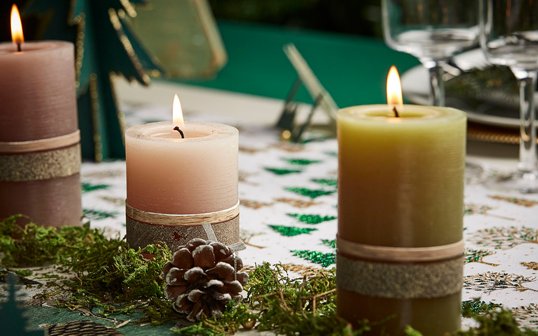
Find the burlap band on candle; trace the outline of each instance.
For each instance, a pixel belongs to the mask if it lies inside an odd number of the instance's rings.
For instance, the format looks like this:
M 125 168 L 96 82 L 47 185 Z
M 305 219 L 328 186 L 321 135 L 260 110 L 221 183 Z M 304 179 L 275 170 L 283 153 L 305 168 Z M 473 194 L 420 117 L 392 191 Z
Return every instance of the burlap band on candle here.
M 213 230 L 219 242 L 221 242 L 226 245 L 232 245 L 240 242 L 239 215 L 239 202 L 234 207 L 221 211 L 209 213 L 181 215 L 175 214 L 163 214 L 143 211 L 132 207 L 128 204 L 126 206 L 126 235 L 127 241 L 131 247 L 137 248 L 158 242 L 165 242 L 173 251 L 193 238 L 206 238 L 207 234 L 202 225 L 205 223 L 211 224 Z
M 0 142 L 0 181 L 19 182 L 28 181 L 43 180 L 53 178 L 70 176 L 80 172 L 81 158 L 79 140 L 80 142 L 80 134 L 78 130 L 76 132 L 58 137 L 29 141 L 15 142 Z
M 430 298 L 442 297 L 459 292 L 463 284 L 463 242 L 439 246 L 416 248 L 390 247 L 374 246 L 354 243 L 337 238 L 337 286 L 346 290 L 369 296 L 400 299 Z

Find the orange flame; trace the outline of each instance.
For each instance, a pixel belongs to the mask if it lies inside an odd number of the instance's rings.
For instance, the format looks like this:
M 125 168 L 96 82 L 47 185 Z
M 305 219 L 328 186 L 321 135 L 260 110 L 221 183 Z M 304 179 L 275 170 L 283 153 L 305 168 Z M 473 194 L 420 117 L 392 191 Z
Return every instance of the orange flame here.
M 19 12 L 17 7 L 14 3 L 12 6 L 11 13 L 11 31 L 12 39 L 13 43 L 14 43 L 18 45 L 22 44 L 24 42 L 24 38 L 21 20 Z
M 401 84 L 399 75 L 397 70 L 395 66 L 391 66 L 387 78 L 387 85 L 386 89 L 387 93 L 387 103 L 393 108 L 401 109 L 403 104 Z
M 173 122 L 174 126 L 178 126 L 180 127 L 184 126 L 184 122 L 182 108 L 178 97 L 176 93 L 174 96 L 173 103 Z

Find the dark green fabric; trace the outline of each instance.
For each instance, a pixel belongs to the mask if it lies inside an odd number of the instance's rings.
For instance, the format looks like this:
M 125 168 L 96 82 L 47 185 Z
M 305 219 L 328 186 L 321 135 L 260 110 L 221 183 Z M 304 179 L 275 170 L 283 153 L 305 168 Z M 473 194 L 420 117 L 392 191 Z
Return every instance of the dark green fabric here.
M 206 87 L 284 99 L 296 76 L 295 72 L 282 50 L 283 44 L 294 43 L 313 70 L 340 107 L 364 104 L 385 103 L 385 85 L 386 75 L 390 66 L 395 64 L 402 73 L 419 62 L 412 56 L 394 51 L 387 47 L 382 40 L 354 36 L 307 31 L 296 31 L 274 26 L 265 26 L 224 22 L 220 22 L 218 26 L 229 58 L 228 62 L 215 79 L 207 81 L 175 81 Z M 303 89 L 299 97 L 301 101 L 312 102 Z

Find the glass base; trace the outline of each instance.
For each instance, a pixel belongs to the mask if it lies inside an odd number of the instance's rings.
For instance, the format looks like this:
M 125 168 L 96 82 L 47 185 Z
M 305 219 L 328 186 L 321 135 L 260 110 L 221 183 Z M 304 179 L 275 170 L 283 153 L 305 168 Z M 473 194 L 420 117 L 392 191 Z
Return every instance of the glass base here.
M 511 173 L 490 172 L 488 176 L 484 179 L 484 183 L 489 189 L 507 192 L 519 192 L 525 194 L 533 194 L 538 193 L 538 169 L 533 171 L 518 171 Z

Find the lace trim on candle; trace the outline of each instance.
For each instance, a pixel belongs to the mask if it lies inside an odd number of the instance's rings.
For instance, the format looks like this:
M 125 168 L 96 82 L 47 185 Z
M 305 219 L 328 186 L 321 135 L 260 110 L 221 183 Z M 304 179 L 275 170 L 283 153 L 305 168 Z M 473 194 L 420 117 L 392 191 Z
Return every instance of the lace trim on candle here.
M 337 236 L 337 250 L 339 254 L 343 254 L 353 258 L 369 260 L 396 262 L 423 262 L 443 260 L 463 256 L 464 252 L 464 245 L 463 240 L 450 244 L 444 245 L 425 247 L 395 247 L 367 245 L 349 241 Z

